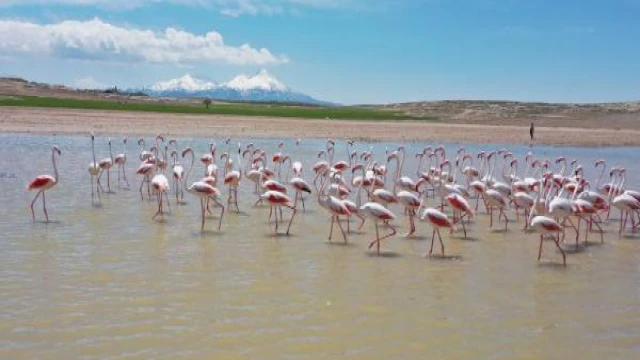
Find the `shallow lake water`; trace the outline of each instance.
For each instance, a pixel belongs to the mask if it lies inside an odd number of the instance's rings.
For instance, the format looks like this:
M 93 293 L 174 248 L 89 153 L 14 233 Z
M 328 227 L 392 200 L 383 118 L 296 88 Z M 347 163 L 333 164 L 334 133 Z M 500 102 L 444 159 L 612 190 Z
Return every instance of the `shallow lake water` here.
M 139 200 L 136 147 L 130 145 L 127 172 L 132 190 L 118 189 L 112 173 L 112 194 L 103 194 L 100 206 L 92 206 L 87 168 L 92 156 L 88 136 L 67 137 L 4 135 L 0 137 L 2 165 L 0 180 L 0 309 L 0 359 L 32 358 L 246 358 L 251 359 L 330 358 L 405 359 L 428 358 L 632 359 L 640 354 L 640 234 L 617 237 L 617 212 L 613 212 L 603 245 L 588 246 L 567 255 L 567 268 L 562 267 L 560 254 L 547 241 L 541 262 L 536 261 L 538 236 L 522 232 L 522 219 L 505 233 L 488 229 L 488 217 L 481 213 L 470 227 L 469 240 L 442 232 L 448 258 L 423 258 L 430 243 L 431 227 L 420 221 L 416 238 L 392 237 L 383 243 L 383 257 L 367 251 L 366 244 L 374 236 L 373 223 L 367 222 L 361 232 L 349 234 L 349 245 L 341 244 L 340 234 L 334 232 L 334 245 L 327 242 L 330 220 L 311 195 L 305 214 L 300 212 L 292 225 L 292 236 L 273 236 L 267 207 L 253 207 L 252 185 L 245 179 L 240 192 L 241 214 L 227 212 L 220 232 L 215 230 L 217 218 L 209 218 L 204 235 L 199 232 L 199 202 L 187 192 L 185 205 L 176 205 L 172 197 L 171 210 L 164 222 L 152 221 L 156 203 Z M 640 148 L 573 148 L 506 146 L 520 158 L 531 149 L 537 157 L 553 159 L 560 155 L 580 160 L 593 184 L 596 178 L 592 160 L 600 158 L 627 166 L 627 188 L 640 189 Z M 26 184 L 37 174 L 52 174 L 50 146 L 59 142 L 63 154 L 59 159 L 60 183 L 46 195 L 52 224 L 32 223 L 28 205 L 35 194 L 25 191 Z M 298 157 L 304 160 L 305 178 L 310 181 L 316 151 L 325 146 L 322 140 L 303 140 Z M 207 150 L 209 139 L 177 139 L 180 147 L 192 145 L 198 157 Z M 427 144 L 408 143 L 406 174 L 415 178 L 413 153 Z M 358 144 L 356 150 L 373 148 L 378 158 L 395 143 Z M 109 155 L 105 137 L 95 139 L 98 159 Z M 406 232 L 406 219 L 399 207 L 393 207 L 400 233 Z M 275 149 L 275 140 L 251 139 L 272 154 Z M 467 150 L 500 149 L 501 145 L 467 145 Z M 344 142 L 336 143 L 336 159 L 346 159 Z M 286 150 L 296 157 L 292 139 L 286 139 Z M 114 139 L 114 153 L 121 153 L 121 141 Z M 450 155 L 460 144 L 445 144 Z M 43 219 L 40 203 L 36 204 L 38 220 Z M 599 238 L 594 232 L 589 239 L 595 243 Z M 194 173 L 202 174 L 201 164 Z

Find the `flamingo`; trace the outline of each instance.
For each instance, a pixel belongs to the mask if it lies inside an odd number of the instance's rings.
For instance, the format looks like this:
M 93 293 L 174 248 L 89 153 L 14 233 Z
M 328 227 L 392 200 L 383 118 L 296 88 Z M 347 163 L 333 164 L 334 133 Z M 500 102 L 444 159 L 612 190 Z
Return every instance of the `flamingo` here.
M 461 222 L 463 229 L 465 239 L 467 235 L 466 227 L 464 221 L 465 216 L 469 218 L 474 217 L 474 212 L 465 198 L 459 194 L 455 193 L 451 193 L 445 198 L 450 205 L 451 205 L 453 209 L 454 219 L 453 223 L 455 224 Z
M 143 161 L 136 171 L 136 174 L 143 176 L 140 185 L 139 191 L 141 196 L 141 200 L 144 200 L 142 189 L 145 183 L 149 186 L 151 175 L 153 175 L 155 171 L 155 165 L 153 162 L 149 162 L 150 159 Z M 148 195 L 150 195 L 150 191 L 148 188 Z
M 269 190 L 259 196 L 268 202 L 271 208 L 272 212 L 274 207 L 280 209 L 284 207 L 290 208 L 292 212 L 290 220 L 285 234 L 288 236 L 290 232 L 291 225 L 296 214 L 296 209 L 293 204 L 290 198 L 285 194 L 281 192 Z M 275 234 L 278 235 L 278 217 L 276 211 L 275 222 Z
M 52 161 L 54 172 L 54 176 L 46 175 L 41 175 L 37 176 L 28 184 L 27 189 L 28 191 L 39 190 L 31 203 L 30 207 L 32 215 L 33 220 L 35 223 L 35 215 L 33 207 L 35 202 L 42 193 L 43 210 L 45 215 L 47 225 L 49 221 L 46 205 L 45 191 L 50 189 L 57 185 L 59 180 L 59 176 L 58 171 L 56 164 L 56 154 L 61 155 L 61 151 L 57 145 L 52 146 Z
M 542 249 L 545 235 L 553 234 L 558 234 L 557 237 L 553 235 L 552 236 L 554 243 L 561 253 L 563 258 L 563 264 L 566 268 L 566 256 L 564 251 L 559 244 L 560 240 L 560 233 L 563 232 L 563 227 L 556 221 L 546 216 L 540 215 L 535 215 L 536 211 L 535 204 L 537 203 L 540 196 L 540 191 L 536 196 L 534 203 L 530 211 L 528 220 L 530 228 L 540 234 L 540 240 L 538 256 L 538 261 L 540 261 L 542 254 Z
M 399 203 L 405 207 L 405 214 L 407 214 L 409 218 L 409 232 L 403 236 L 408 237 L 414 234 L 416 230 L 414 219 L 416 214 L 416 210 L 420 207 L 421 203 L 420 198 L 413 193 L 408 191 L 403 190 L 403 191 L 398 192 L 396 196 Z
M 95 149 L 95 137 L 92 131 L 90 134 L 91 138 L 92 152 L 92 157 L 93 161 L 89 165 L 88 169 L 90 176 L 91 184 L 91 188 L 92 200 L 93 202 L 95 194 L 94 189 L 94 176 L 96 180 L 95 184 L 97 194 L 100 199 L 100 190 L 97 184 L 97 178 L 100 172 L 99 164 L 96 162 Z
M 182 183 L 184 179 L 184 170 L 183 166 L 178 163 L 178 153 L 176 149 L 171 152 L 171 157 L 173 160 L 172 169 L 176 199 L 176 203 L 181 202 L 179 201 L 184 201 L 184 189 Z
M 140 161 L 144 161 L 149 159 L 149 158 L 153 157 L 153 155 L 150 151 L 146 151 L 145 148 L 145 143 L 144 138 L 140 138 L 138 141 L 138 145 L 140 146 L 140 150 L 139 157 Z
M 619 235 L 621 235 L 625 227 L 629 214 L 631 215 L 632 225 L 633 228 L 638 227 L 635 223 L 634 217 L 634 213 L 640 212 L 640 200 L 630 194 L 626 192 L 620 195 L 616 196 L 612 201 L 612 205 L 620 210 L 620 222 Z M 624 217 L 624 223 L 622 222 Z
M 305 207 L 304 198 L 302 194 L 304 192 L 311 194 L 311 189 L 307 182 L 303 179 L 298 177 L 293 177 L 289 182 L 289 183 L 296 193 L 294 202 L 294 206 L 298 207 L 297 206 L 297 202 L 300 198 L 303 208 L 303 212 L 306 212 Z
M 196 181 L 187 187 L 188 182 L 188 178 L 193 168 L 195 160 L 195 155 L 193 151 L 189 146 L 183 150 L 182 155 L 183 159 L 187 154 L 191 154 L 191 159 L 189 167 L 184 179 L 183 184 L 186 191 L 200 199 L 201 211 L 201 232 L 204 232 L 205 218 L 205 199 L 211 198 L 221 209 L 218 227 L 218 231 L 220 230 L 225 208 L 223 204 L 218 200 L 220 196 L 220 191 L 211 185 L 203 181 Z
M 130 186 L 126 177 L 126 167 L 127 155 L 126 157 L 127 149 L 126 151 L 127 143 L 127 138 L 125 135 L 123 138 L 123 153 L 117 155 L 114 159 L 114 161 L 118 168 L 117 167 L 118 177 L 118 186 L 120 189 L 120 174 L 122 171 L 123 178 L 126 183 L 128 189 Z
M 369 250 L 376 244 L 377 255 L 380 255 L 380 249 L 381 241 L 392 236 L 396 235 L 396 229 L 388 222 L 395 219 L 395 215 L 388 209 L 382 205 L 378 203 L 374 202 L 368 202 L 360 207 L 360 211 L 367 217 L 373 220 L 375 226 L 376 234 L 376 238 L 369 243 L 368 248 Z M 387 225 L 391 230 L 390 232 L 382 237 L 380 237 L 379 230 L 379 224 L 380 220 L 388 224 Z
M 110 184 L 110 169 L 112 168 L 113 164 L 113 159 L 111 142 L 111 138 L 109 138 L 108 141 L 109 149 L 109 153 L 110 157 L 108 158 L 104 158 L 99 161 L 98 165 L 100 168 L 100 172 L 97 178 L 97 184 L 103 191 L 100 181 L 102 175 L 105 170 L 107 171 L 108 192 L 111 193 Z
M 301 178 L 303 169 L 303 164 L 299 161 L 294 161 L 292 165 L 291 166 L 295 177 Z M 296 139 L 296 158 L 299 158 L 299 153 L 300 139 Z
M 441 254 L 443 257 L 445 253 L 445 249 L 440 232 L 440 228 L 449 228 L 455 231 L 455 224 L 448 219 L 447 215 L 438 210 L 434 208 L 426 208 L 422 215 L 421 219 L 426 219 L 431 225 L 433 229 L 432 235 L 432 239 L 430 249 L 428 253 L 423 256 L 427 257 L 432 255 L 435 238 L 436 233 L 437 233 L 441 247 Z
M 167 203 L 170 209 L 168 198 L 169 182 L 167 178 L 164 174 L 157 174 L 151 179 L 151 184 L 153 191 L 157 197 L 158 207 L 157 211 L 151 219 L 155 219 L 159 214 L 162 218 L 164 216 L 163 205 L 163 194 L 167 199 Z
M 238 205 L 238 189 L 240 182 L 242 179 L 242 172 L 241 155 L 240 157 L 241 149 L 241 145 L 242 144 L 238 143 L 238 150 L 237 154 L 238 162 L 238 170 L 234 170 L 230 171 L 225 175 L 224 180 L 224 184 L 228 186 L 228 206 L 231 206 L 232 200 L 234 204 L 238 213 L 240 212 Z M 229 155 L 227 155 L 226 163 L 229 164 Z M 232 199 L 232 193 L 233 194 L 233 201 Z
M 347 217 L 351 214 L 347 207 L 341 200 L 336 197 L 329 195 L 324 192 L 326 185 L 330 178 L 326 178 L 322 183 L 321 188 L 318 192 L 318 202 L 324 209 L 328 211 L 331 216 L 331 228 L 329 236 L 329 242 L 332 238 L 332 234 L 335 222 L 337 222 L 340 229 L 343 235 L 344 243 L 347 243 L 347 239 L 346 234 L 340 222 L 339 216 L 347 216 Z M 334 177 L 335 173 L 331 176 Z
M 498 220 L 500 222 L 500 216 L 504 217 L 505 223 L 505 231 L 507 231 L 508 223 L 508 219 L 504 211 L 507 205 L 505 200 L 503 196 L 499 191 L 492 189 L 486 189 L 483 195 L 485 202 L 488 207 L 490 214 L 490 227 L 492 226 L 493 220 L 493 213 L 495 208 L 499 209 Z

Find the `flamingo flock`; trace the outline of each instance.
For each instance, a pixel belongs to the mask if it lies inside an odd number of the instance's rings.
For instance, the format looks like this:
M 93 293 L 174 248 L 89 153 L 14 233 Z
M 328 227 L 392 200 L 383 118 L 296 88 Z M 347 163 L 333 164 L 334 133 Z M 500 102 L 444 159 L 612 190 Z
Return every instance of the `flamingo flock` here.
M 374 154 L 372 146 L 357 152 L 355 141 L 347 141 L 343 160 L 336 160 L 336 141 L 329 138 L 317 152 L 318 161 L 311 166 L 311 175 L 306 174 L 299 151 L 301 140 L 296 141 L 293 155 L 287 153 L 284 141 L 276 142 L 270 157 L 266 148 L 258 148 L 252 143 L 235 145 L 229 137 L 223 140 L 223 153 L 216 157 L 216 141 L 211 141 L 208 150 L 197 159 L 192 147 L 179 148 L 177 140 L 158 135 L 148 149 L 143 138 L 139 139 L 139 164 L 136 171 L 140 181 L 139 191 L 142 201 L 145 197 L 158 203 L 152 220 L 171 212 L 169 193 L 173 190 L 176 204 L 185 205 L 184 191 L 200 201 L 200 230 L 205 232 L 205 221 L 212 208 L 220 208 L 217 230 L 221 229 L 225 211 L 233 209 L 240 214 L 239 189 L 245 183 L 253 189 L 256 207 L 265 205 L 269 206 L 269 221 L 273 222 L 275 235 L 290 235 L 297 214 L 306 212 L 305 206 L 314 192 L 320 207 L 330 221 L 328 240 L 333 241 L 334 228 L 339 227 L 343 243 L 348 243 L 351 232 L 350 223 L 355 218 L 360 220 L 358 231 L 368 221 L 372 222 L 375 236 L 367 246 L 380 256 L 382 241 L 395 236 L 400 210 L 405 218 L 408 231 L 402 237 L 411 238 L 417 234 L 415 218 L 429 223 L 432 229 L 430 246 L 425 256 L 432 256 L 436 237 L 440 246 L 440 256 L 445 256 L 445 246 L 441 230 L 454 234 L 461 230 L 463 239 L 477 226 L 475 219 L 483 212 L 488 216 L 491 231 L 507 233 L 510 225 L 522 221 L 521 230 L 539 234 L 538 261 L 542 256 L 543 245 L 546 239 L 553 241 L 566 267 L 566 236 L 575 236 L 572 246 L 579 248 L 581 231 L 587 244 L 589 234 L 596 232 L 604 242 L 603 225 L 609 221 L 612 209 L 617 208 L 619 216 L 618 235 L 640 232 L 640 192 L 624 188 L 627 169 L 616 165 L 607 171 L 605 159 L 596 159 L 592 165 L 600 174 L 593 184 L 585 177 L 583 165 L 563 157 L 552 160 L 537 157 L 530 152 L 520 160 L 506 149 L 468 153 L 464 147 L 457 148 L 450 159 L 444 146 L 427 147 L 414 155 L 418 162 L 414 179 L 404 173 L 406 151 L 404 145 L 392 150 L 386 149 L 384 154 Z M 89 166 L 92 201 L 99 201 L 104 190 L 101 181 L 105 171 L 107 179 L 107 193 L 111 193 L 110 172 L 113 165 L 117 166 L 119 188 L 123 179 L 127 189 L 127 137 L 123 138 L 123 153 L 113 156 L 112 141 L 108 139 L 109 156 L 96 162 L 95 135 L 90 133 L 92 158 Z M 60 182 L 55 158 L 62 153 L 53 145 L 51 157 L 55 176 L 41 175 L 30 181 L 27 190 L 38 191 L 30 206 L 35 222 L 34 204 L 41 195 L 45 220 L 49 222 L 44 193 Z M 285 222 L 283 208 L 290 210 L 286 232 L 279 233 L 280 223 Z M 193 169 L 199 166 L 202 176 L 190 182 Z M 188 167 L 181 165 L 185 158 L 189 160 Z

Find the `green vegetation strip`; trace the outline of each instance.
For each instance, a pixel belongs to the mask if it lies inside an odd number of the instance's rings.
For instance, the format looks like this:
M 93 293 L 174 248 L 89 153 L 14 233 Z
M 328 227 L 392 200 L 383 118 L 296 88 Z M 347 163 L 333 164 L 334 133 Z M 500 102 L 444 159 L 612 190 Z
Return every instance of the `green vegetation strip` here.
M 194 104 L 168 104 L 133 102 L 120 102 L 112 100 L 69 99 L 31 96 L 13 96 L 11 97 L 0 97 L 0 106 L 44 107 L 78 109 L 111 110 L 194 114 L 211 114 L 256 116 L 289 117 L 317 119 L 322 119 L 326 118 L 348 120 L 410 120 L 437 121 L 435 117 L 414 117 L 401 112 L 355 107 L 329 107 L 297 106 L 274 104 L 233 103 L 212 104 L 208 109 L 203 105 L 198 106 Z

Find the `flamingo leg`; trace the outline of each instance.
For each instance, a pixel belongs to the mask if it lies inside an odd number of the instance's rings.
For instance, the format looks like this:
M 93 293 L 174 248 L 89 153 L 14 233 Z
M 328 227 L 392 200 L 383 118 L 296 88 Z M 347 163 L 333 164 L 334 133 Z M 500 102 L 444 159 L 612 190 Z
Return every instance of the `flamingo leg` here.
M 328 239 L 330 243 L 332 239 L 332 235 L 335 219 L 337 217 L 333 216 L 331 218 L 331 225 L 329 237 Z
M 220 231 L 221 227 L 222 220 L 224 216 L 225 210 L 225 206 L 220 202 L 217 199 L 213 198 L 213 200 L 220 208 L 221 206 L 221 212 L 218 227 L 218 231 Z
M 144 185 L 145 181 L 145 179 L 143 178 L 140 184 L 140 186 L 139 191 L 141 196 L 141 200 L 143 200 L 144 199 L 142 189 Z
M 158 209 L 157 211 L 152 218 L 152 220 L 156 218 L 161 212 L 161 205 L 162 197 L 161 193 L 157 193 L 159 194 L 156 194 L 156 198 L 158 205 Z
M 95 196 L 94 192 L 93 183 L 93 175 L 90 175 L 91 189 L 91 193 L 92 201 L 93 201 Z
M 238 204 L 238 191 L 237 187 L 234 187 L 234 201 L 237 212 L 240 213 L 239 207 Z
M 43 191 L 41 189 L 36 195 L 31 203 L 30 207 L 32 215 L 33 220 L 35 223 L 35 215 L 34 210 L 33 208 L 34 204 L 40 195 Z
M 444 245 L 442 239 L 439 229 L 440 228 L 436 228 L 436 229 L 438 236 L 441 247 L 441 254 L 444 258 L 445 250 Z
M 43 209 L 45 216 L 47 225 L 49 223 L 48 212 L 47 214 L 46 203 L 46 199 L 45 192 L 43 189 L 42 193 Z
M 120 171 L 121 167 L 122 166 L 118 165 L 117 172 L 117 187 L 120 188 Z
M 543 242 L 544 240 L 544 235 L 542 234 L 540 234 L 540 242 L 539 246 L 538 259 L 536 260 L 540 261 L 542 253 Z
M 104 192 L 104 190 L 101 184 L 100 180 L 103 173 L 103 170 L 101 169 L 98 176 L 97 177 L 97 187 L 100 189 L 98 190 Z
M 108 169 L 107 172 L 108 189 L 108 192 L 111 193 L 110 184 L 110 169 Z
M 201 232 L 204 232 L 205 218 L 205 209 L 204 198 L 200 198 L 201 212 Z
M 554 241 L 557 247 L 561 253 L 563 258 L 563 264 L 566 268 L 566 255 L 564 251 L 561 247 L 559 243 L 559 239 L 557 239 L 554 236 Z M 559 238 L 559 234 L 558 237 Z
M 344 242 L 345 244 L 347 243 L 347 239 L 346 234 L 341 224 L 340 219 L 336 216 L 337 223 L 342 233 Z
M 161 192 L 164 193 L 165 198 L 167 203 L 168 211 L 171 212 L 171 208 L 169 199 L 168 194 L 166 191 Z
M 361 222 L 358 228 L 358 230 L 360 230 L 364 224 L 365 222 L 365 218 L 361 215 L 357 213 L 356 212 L 356 216 L 358 216 L 361 220 Z
M 502 208 L 500 208 L 500 214 L 504 217 L 505 223 L 505 232 L 507 231 L 508 225 L 508 219 L 505 213 L 504 214 L 504 209 Z
M 433 251 L 434 242 L 436 233 L 436 229 L 434 226 L 432 234 L 432 239 L 430 249 L 428 254 L 425 254 L 425 256 L 431 256 Z
M 124 180 L 127 186 L 127 190 L 130 186 L 130 185 L 127 179 L 126 174 L 125 164 L 123 164 L 122 167 L 122 171 Z
M 294 218 L 297 212 L 297 210 L 293 207 L 291 207 L 292 212 L 290 220 L 287 228 L 286 235 L 289 235 L 290 233 L 290 229 Z
M 465 216 L 464 214 L 459 218 L 461 219 L 459 219 L 462 225 L 464 236 L 465 239 L 467 237 L 467 233 L 465 223 L 463 219 L 464 215 Z
M 277 208 L 275 211 L 275 233 L 277 236 L 278 230 L 278 223 Z

